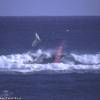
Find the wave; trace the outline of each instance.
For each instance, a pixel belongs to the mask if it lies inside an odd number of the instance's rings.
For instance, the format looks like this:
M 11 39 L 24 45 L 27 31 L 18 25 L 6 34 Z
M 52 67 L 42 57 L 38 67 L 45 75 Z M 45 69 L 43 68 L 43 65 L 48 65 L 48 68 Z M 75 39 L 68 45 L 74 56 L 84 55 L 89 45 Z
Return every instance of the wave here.
M 51 57 L 53 60 L 53 56 L 54 54 L 52 50 L 44 51 L 43 51 L 40 49 L 35 52 L 28 52 L 20 54 L 3 55 L 0 56 L 0 71 L 3 72 L 10 72 L 11 74 L 11 72 L 15 73 L 13 72 L 27 73 L 42 72 L 46 72 L 63 73 L 70 73 L 74 72 L 79 73 L 92 72 L 96 72 L 94 73 L 100 72 L 100 55 L 99 53 L 95 54 L 81 54 L 69 53 L 71 54 L 66 53 L 62 54 L 61 61 L 58 63 L 56 63 L 52 62 L 54 61 L 50 62 Z M 44 59 L 47 60 L 45 64 Z

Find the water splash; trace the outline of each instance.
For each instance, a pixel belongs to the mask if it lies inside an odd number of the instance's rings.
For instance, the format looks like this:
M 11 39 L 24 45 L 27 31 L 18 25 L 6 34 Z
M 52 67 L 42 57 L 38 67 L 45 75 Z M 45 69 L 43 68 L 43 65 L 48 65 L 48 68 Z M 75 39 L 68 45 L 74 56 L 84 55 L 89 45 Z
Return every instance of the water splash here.
M 43 71 L 48 72 L 52 72 L 57 73 L 55 72 L 63 73 L 61 72 L 67 73 L 71 72 L 70 73 L 74 72 L 78 73 L 82 72 L 80 73 L 89 72 L 100 72 L 100 55 L 99 53 L 95 54 L 79 54 L 81 55 L 73 53 L 67 54 L 67 53 L 61 58 L 61 62 L 57 63 L 51 63 L 48 61 L 47 63 L 43 63 L 43 59 L 45 58 L 46 59 L 51 58 L 53 55 L 52 49 L 50 52 L 50 50 L 46 51 L 43 51 L 40 49 L 35 52 L 28 52 L 20 54 L 3 55 L 0 56 L 0 71 L 5 72 L 10 72 L 8 73 L 15 72 L 28 73 L 41 72 Z

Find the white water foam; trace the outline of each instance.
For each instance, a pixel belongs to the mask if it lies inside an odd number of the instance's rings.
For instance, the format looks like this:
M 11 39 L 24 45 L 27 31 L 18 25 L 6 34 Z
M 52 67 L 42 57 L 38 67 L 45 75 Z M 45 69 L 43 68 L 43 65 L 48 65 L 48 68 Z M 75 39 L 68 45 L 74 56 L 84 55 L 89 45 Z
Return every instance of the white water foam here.
M 86 64 L 100 64 L 100 54 L 82 54 L 84 55 L 71 54 L 75 60 L 81 63 Z
M 40 63 L 42 62 L 44 57 L 47 58 L 53 57 L 52 56 L 52 52 L 50 51 L 46 51 L 38 50 L 38 51 L 34 53 L 30 52 L 25 53 L 21 54 L 2 55 L 0 57 L 0 71 L 5 72 L 15 72 L 28 73 L 32 72 L 31 73 L 43 71 L 48 72 L 57 72 L 62 73 L 60 72 L 70 73 L 74 72 L 78 73 L 82 72 L 80 73 L 89 72 L 100 72 L 100 54 L 91 54 L 91 55 L 89 54 L 79 55 L 72 53 L 68 55 L 65 56 L 65 58 L 63 58 L 62 62 L 58 63 L 49 63 L 49 62 L 44 64 Z M 64 63 L 63 61 L 64 59 Z

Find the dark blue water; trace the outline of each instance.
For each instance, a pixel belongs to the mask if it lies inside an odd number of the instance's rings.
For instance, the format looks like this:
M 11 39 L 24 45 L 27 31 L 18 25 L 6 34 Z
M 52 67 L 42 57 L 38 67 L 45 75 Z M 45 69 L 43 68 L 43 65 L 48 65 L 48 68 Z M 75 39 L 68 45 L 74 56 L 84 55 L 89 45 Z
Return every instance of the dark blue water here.
M 21 53 L 33 50 L 33 51 L 38 49 L 41 48 L 45 50 L 50 49 L 54 49 L 60 45 L 63 40 L 64 42 L 64 50 L 67 52 L 71 52 L 84 53 L 88 54 L 89 53 L 98 53 L 100 50 L 100 17 L 0 17 L 0 55 L 4 55 L 16 53 Z M 85 73 L 81 74 L 73 73 L 67 74 L 69 73 L 61 74 L 54 73 L 52 74 L 48 73 L 44 74 L 39 74 L 41 73 L 27 75 L 17 74 L 6 74 L 2 73 L 1 75 L 0 73 L 0 94 L 6 90 L 8 93 L 12 92 L 14 96 L 19 96 L 23 98 L 23 100 L 99 100 L 100 98 L 99 93 L 100 95 L 100 74 L 89 73 Z M 31 46 L 34 36 L 36 32 L 40 35 L 42 41 L 39 45 L 34 48 Z
M 99 44 L 100 42 L 100 17 L 0 17 L 0 48 L 1 54 L 3 53 L 21 52 L 23 49 L 23 51 L 31 49 L 43 48 L 48 49 L 57 47 L 63 40 L 65 43 L 65 49 L 68 51 L 73 51 L 92 52 L 99 52 L 100 48 Z M 39 34 L 42 40 L 42 41 L 37 48 L 32 48 L 31 44 L 33 39 L 34 35 L 37 32 Z
M 0 91 L 7 90 L 9 90 L 9 92 L 14 92 L 12 93 L 16 96 L 19 96 L 23 98 L 25 100 L 59 100 L 99 100 L 100 98 L 100 74 L 76 74 L 72 73 L 74 74 L 42 74 L 24 75 L 0 75 Z

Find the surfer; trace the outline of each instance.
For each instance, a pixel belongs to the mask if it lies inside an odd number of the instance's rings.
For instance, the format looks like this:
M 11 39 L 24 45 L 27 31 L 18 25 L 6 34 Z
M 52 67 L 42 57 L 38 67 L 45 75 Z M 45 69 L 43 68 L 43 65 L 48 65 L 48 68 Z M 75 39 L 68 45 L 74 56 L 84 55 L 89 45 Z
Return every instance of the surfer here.
M 62 41 L 60 45 L 53 54 L 52 53 L 50 57 L 46 57 L 46 55 L 47 54 L 43 53 L 38 57 L 35 57 L 31 55 L 31 56 L 33 60 L 34 61 L 31 61 L 25 62 L 30 64 L 35 63 L 57 63 L 61 62 L 61 58 L 65 56 L 62 54 L 63 47 L 64 45 L 64 41 Z M 35 38 L 32 42 L 32 47 L 36 47 L 41 40 L 39 35 L 37 34 L 39 33 L 35 33 Z
M 61 62 L 61 59 L 65 56 L 62 54 L 64 43 L 64 42 L 63 40 L 58 48 L 57 46 L 57 48 L 53 54 L 52 53 L 50 57 L 46 57 L 46 56 L 47 55 L 42 53 L 39 58 L 37 62 L 38 63 L 57 63 Z

